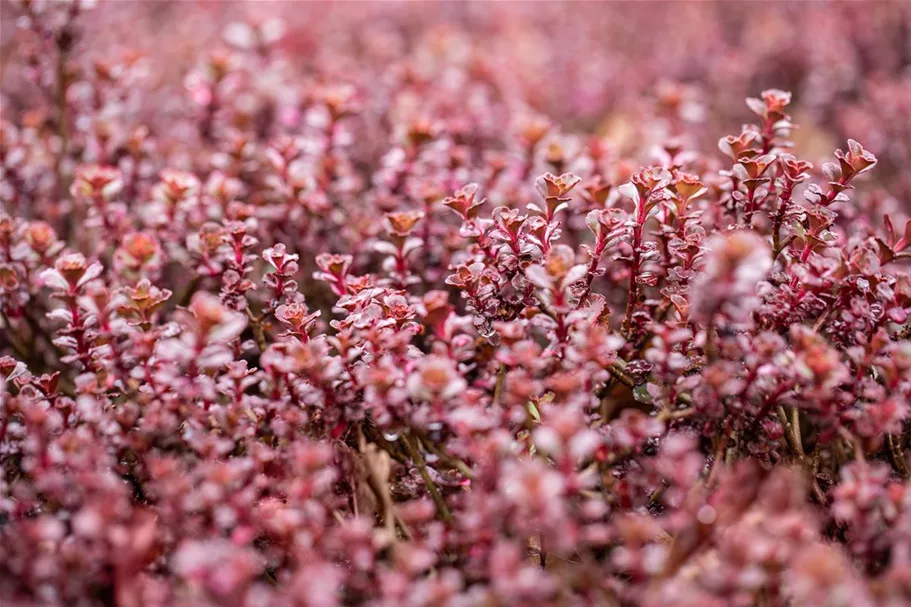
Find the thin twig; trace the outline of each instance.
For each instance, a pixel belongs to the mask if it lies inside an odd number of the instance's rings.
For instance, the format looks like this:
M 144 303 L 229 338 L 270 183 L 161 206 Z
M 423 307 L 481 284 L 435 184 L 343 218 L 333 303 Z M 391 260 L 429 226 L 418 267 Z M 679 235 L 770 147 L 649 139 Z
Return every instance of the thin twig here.
M 802 458 L 805 454 L 800 426 L 799 411 L 796 407 L 791 407 L 789 410 L 790 427 L 793 438 L 793 444 L 797 452 Z
M 368 472 L 368 483 L 382 509 L 382 517 L 383 523 L 391 538 L 395 538 L 395 517 L 393 500 L 388 486 L 390 469 L 388 455 L 385 460 L 378 456 L 382 453 L 374 443 L 368 443 L 360 426 L 357 426 L 358 448 Z
M 599 425 L 607 424 L 611 419 L 616 409 L 617 399 L 611 397 L 610 393 L 613 386 L 614 379 L 612 375 L 597 393 L 599 397 L 600 401 L 599 407 L 600 415 Z
M 263 316 L 255 316 L 250 308 L 246 307 L 246 312 L 251 324 L 251 326 L 259 352 L 262 353 L 267 349 L 267 344 L 264 329 L 262 323 Z
M 507 367 L 501 363 L 498 369 L 497 374 L 493 397 L 493 403 L 498 405 L 501 401 L 503 391 L 505 386 Z
M 607 371 L 619 382 L 631 389 L 635 388 L 635 381 L 630 376 L 625 373 L 626 363 L 620 359 L 619 359 L 607 367 Z
M 900 437 L 898 441 L 891 433 L 887 433 L 886 438 L 893 465 L 897 472 L 901 475 L 903 479 L 908 480 L 911 476 L 911 471 L 909 471 L 907 462 L 902 447 Z
M 706 337 L 704 346 L 704 350 L 706 361 L 713 361 L 716 357 L 715 333 L 716 335 L 714 324 L 710 322 L 706 328 Z
M 59 46 L 58 51 L 55 73 L 57 84 L 56 96 L 57 128 L 60 145 L 59 151 L 55 158 L 55 171 L 57 194 L 61 198 L 65 197 L 67 186 L 63 176 L 64 162 L 69 150 L 69 128 L 67 114 L 67 91 L 68 87 L 66 65 L 68 50 L 65 46 Z M 72 236 L 79 222 L 71 217 L 67 229 L 67 237 Z
M 817 333 L 822 329 L 825 323 L 831 315 L 834 309 L 834 302 L 817 320 L 813 327 L 813 332 Z
M 705 483 L 705 487 L 712 487 L 720 469 L 720 465 L 724 458 L 724 454 L 728 443 L 731 437 L 731 429 L 733 417 L 728 417 L 726 422 L 722 430 L 722 435 L 714 454 L 713 462 Z
M 419 449 L 415 446 L 413 438 L 407 435 L 403 435 L 402 439 L 413 461 L 417 467 L 434 502 L 441 517 L 447 522 L 451 521 L 452 517 L 439 489 L 427 470 L 426 463 Z
M 435 444 L 427 437 L 423 435 L 419 435 L 421 443 L 424 447 L 438 458 L 447 466 L 459 471 L 461 475 L 469 479 L 474 479 L 474 474 L 470 467 L 463 461 L 455 457 L 448 454 Z
M 814 498 L 820 503 L 825 504 L 825 495 L 820 486 L 816 477 L 819 461 L 819 455 L 818 451 L 811 457 L 807 457 L 803 445 L 799 422 L 799 410 L 795 407 L 791 407 L 787 413 L 783 406 L 778 406 L 776 410 L 785 430 L 785 438 L 790 448 L 795 454 L 797 461 L 802 464 L 810 476 L 811 488 Z

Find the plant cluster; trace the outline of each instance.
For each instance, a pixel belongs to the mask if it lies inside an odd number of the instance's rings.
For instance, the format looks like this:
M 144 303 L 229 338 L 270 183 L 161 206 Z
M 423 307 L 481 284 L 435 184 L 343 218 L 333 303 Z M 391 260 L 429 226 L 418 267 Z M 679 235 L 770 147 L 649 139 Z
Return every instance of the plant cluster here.
M 215 23 L 224 39 L 193 59 L 174 88 L 168 49 L 117 54 L 92 37 L 98 24 L 123 14 L 135 16 L 138 45 L 151 29 L 147 6 L 21 0 L 4 4 L 4 31 L 16 36 L 0 102 L 0 598 L 3 605 L 480 607 L 489 605 L 744 606 L 904 606 L 911 601 L 911 217 L 884 185 L 905 193 L 911 152 L 900 143 L 864 148 L 865 133 L 821 153 L 799 137 L 798 115 L 832 111 L 840 101 L 817 80 L 832 75 L 790 49 L 802 102 L 775 87 L 715 113 L 725 81 L 663 85 L 628 108 L 600 99 L 610 87 L 585 94 L 585 74 L 556 73 L 537 95 L 527 74 L 498 62 L 495 42 L 475 40 L 460 19 L 435 21 L 419 8 L 391 9 L 384 22 L 328 11 L 362 38 L 298 26 L 294 16 Z M 496 9 L 475 21 L 483 32 L 524 24 L 514 38 L 560 33 L 541 63 L 583 69 L 566 51 L 595 46 L 596 24 L 571 41 L 572 27 L 535 8 Z M 866 80 L 862 69 L 842 76 L 862 94 L 849 109 L 879 142 L 907 128 L 906 80 Z M 574 125 L 567 117 L 579 101 L 637 122 L 626 135 Z M 888 74 L 898 59 L 855 33 L 832 39 Z M 798 15 L 849 33 L 851 10 L 822 4 Z M 883 6 L 864 17 L 888 33 L 907 11 Z M 705 27 L 743 17 L 706 8 Z M 644 80 L 667 65 L 656 59 L 641 64 Z M 770 66 L 743 61 L 758 82 Z M 701 62 L 722 69 L 707 42 Z M 619 59 L 593 51 L 597 67 Z

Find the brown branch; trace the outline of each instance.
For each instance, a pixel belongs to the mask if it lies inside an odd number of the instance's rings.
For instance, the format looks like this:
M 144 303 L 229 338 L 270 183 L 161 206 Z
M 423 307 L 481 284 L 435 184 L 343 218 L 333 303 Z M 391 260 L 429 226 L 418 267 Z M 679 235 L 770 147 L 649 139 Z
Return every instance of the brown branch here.
M 627 363 L 621 359 L 619 359 L 606 368 L 614 379 L 631 389 L 635 388 L 635 382 L 625 371 Z
M 493 403 L 498 405 L 501 401 L 502 395 L 505 385 L 507 369 L 506 365 L 501 363 L 498 369 L 497 374 L 493 397 Z
M 255 341 L 257 345 L 259 352 L 262 353 L 268 348 L 264 329 L 262 323 L 263 317 L 254 315 L 251 309 L 247 306 L 246 313 L 251 324 L 251 328 L 253 332 Z
M 819 452 L 814 453 L 812 457 L 807 457 L 804 448 L 800 428 L 799 411 L 796 407 L 792 407 L 786 412 L 783 406 L 778 406 L 776 410 L 785 430 L 785 438 L 790 448 L 795 454 L 796 459 L 807 471 L 810 476 L 811 488 L 814 497 L 819 503 L 824 504 L 826 498 L 816 478 L 819 461 Z
M 447 466 L 456 470 L 465 477 L 469 479 L 474 479 L 474 474 L 470 467 L 465 462 L 460 459 L 450 455 L 444 451 L 423 434 L 418 434 L 421 443 L 425 449 L 432 453 L 438 458 Z
M 907 461 L 905 457 L 901 443 L 901 439 L 896 440 L 892 433 L 887 433 L 886 438 L 889 451 L 893 466 L 900 475 L 906 480 L 911 479 L 911 471 L 909 471 Z
M 415 446 L 413 437 L 407 435 L 403 435 L 402 440 L 426 485 L 427 489 L 436 505 L 438 512 L 445 522 L 451 522 L 452 516 L 448 508 L 438 487 L 431 477 L 427 469 L 426 463 L 419 449 Z
M 381 507 L 382 521 L 392 540 L 395 538 L 395 518 L 393 501 L 388 483 L 391 470 L 389 455 L 380 449 L 373 443 L 368 443 L 359 425 L 357 429 L 358 439 L 358 447 L 368 472 L 368 484 L 376 497 Z

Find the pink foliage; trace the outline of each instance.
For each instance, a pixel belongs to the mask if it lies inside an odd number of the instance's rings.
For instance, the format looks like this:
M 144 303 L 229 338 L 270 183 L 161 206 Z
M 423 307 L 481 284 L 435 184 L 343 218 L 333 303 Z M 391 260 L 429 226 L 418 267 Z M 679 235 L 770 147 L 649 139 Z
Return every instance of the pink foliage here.
M 679 606 L 901 606 L 911 604 L 911 217 L 910 5 L 906 4 L 642 5 L 133 2 L 3 0 L 0 110 L 0 605 L 250 606 L 556 605 Z

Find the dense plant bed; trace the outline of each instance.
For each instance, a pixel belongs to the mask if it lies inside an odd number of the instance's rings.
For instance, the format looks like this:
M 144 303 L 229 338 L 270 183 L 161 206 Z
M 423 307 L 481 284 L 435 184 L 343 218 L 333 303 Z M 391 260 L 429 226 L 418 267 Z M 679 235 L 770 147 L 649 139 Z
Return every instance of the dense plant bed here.
M 395 11 L 376 31 L 352 16 L 349 27 L 370 34 L 357 41 L 264 19 L 236 24 L 174 83 L 166 54 L 119 54 L 90 40 L 103 17 L 79 3 L 4 3 L 18 37 L 3 77 L 0 202 L 0 601 L 3 605 L 452 606 L 518 605 L 899 606 L 911 604 L 911 227 L 906 204 L 883 190 L 907 191 L 906 149 L 892 146 L 883 162 L 854 139 L 820 152 L 838 126 L 798 142 L 791 93 L 771 88 L 746 101 L 747 123 L 737 130 L 741 102 L 711 115 L 717 83 L 663 84 L 598 128 L 547 116 L 541 107 L 561 102 L 553 90 L 531 95 L 530 84 L 457 20 L 435 31 L 421 9 Z M 872 111 L 870 131 L 887 137 L 903 120 Z M 899 106 L 901 83 L 879 77 L 885 107 Z M 554 48 L 577 27 L 553 22 Z M 528 32 L 542 32 L 537 16 L 516 12 Z M 140 44 L 155 16 L 136 21 Z M 479 28 L 494 28 L 499 14 L 478 18 Z M 847 13 L 831 26 L 850 30 Z

